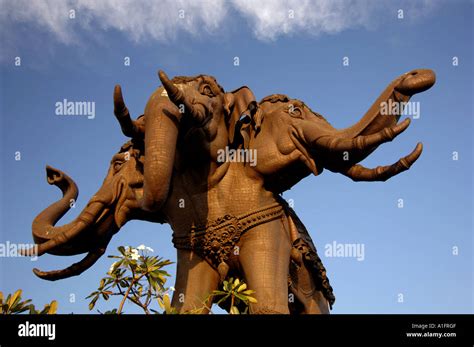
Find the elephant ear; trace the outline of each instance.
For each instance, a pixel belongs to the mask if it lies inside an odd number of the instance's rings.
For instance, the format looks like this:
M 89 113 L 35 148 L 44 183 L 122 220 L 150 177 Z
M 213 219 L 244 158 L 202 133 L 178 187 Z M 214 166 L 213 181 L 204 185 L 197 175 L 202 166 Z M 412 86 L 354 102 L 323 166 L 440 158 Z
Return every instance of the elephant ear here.
M 226 104 L 225 107 L 228 115 L 228 119 L 227 123 L 228 125 L 229 143 L 233 144 L 235 135 L 235 129 L 236 125 L 240 118 L 243 112 L 247 110 L 249 105 L 253 101 L 255 101 L 255 97 L 253 93 L 247 86 L 243 86 L 229 93 L 225 93 L 225 100 Z

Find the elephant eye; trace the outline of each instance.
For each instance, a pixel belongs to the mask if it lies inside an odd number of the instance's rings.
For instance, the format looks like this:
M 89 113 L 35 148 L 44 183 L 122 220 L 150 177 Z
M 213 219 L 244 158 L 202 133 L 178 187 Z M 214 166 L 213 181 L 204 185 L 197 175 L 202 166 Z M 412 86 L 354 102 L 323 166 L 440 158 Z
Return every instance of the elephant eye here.
M 201 89 L 200 93 L 207 96 L 211 97 L 215 96 L 214 95 L 210 86 L 206 84 L 202 86 Z
M 303 118 L 302 115 L 301 109 L 298 107 L 294 107 L 294 108 L 289 110 L 290 117 L 291 116 L 297 118 Z
M 114 172 L 118 172 L 121 168 L 124 163 L 124 161 L 118 160 L 114 162 L 113 166 Z

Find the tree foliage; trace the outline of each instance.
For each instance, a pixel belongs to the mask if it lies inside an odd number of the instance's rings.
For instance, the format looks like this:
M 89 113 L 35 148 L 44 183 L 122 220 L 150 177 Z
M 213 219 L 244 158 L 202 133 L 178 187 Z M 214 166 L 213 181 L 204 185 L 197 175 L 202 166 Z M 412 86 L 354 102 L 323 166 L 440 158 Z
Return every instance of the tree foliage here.
M 9 294 L 5 299 L 3 292 L 0 291 L 0 314 L 19 314 L 23 313 L 32 314 L 56 314 L 57 308 L 57 303 L 54 299 L 50 304 L 46 304 L 42 310 L 37 310 L 31 299 L 22 300 L 22 290 L 20 289 L 13 294 Z
M 213 298 L 213 301 L 217 300 L 215 304 L 221 305 L 228 308 L 229 314 L 247 314 L 250 303 L 257 303 L 257 301 L 252 295 L 256 292 L 247 288 L 247 284 L 237 278 L 230 278 L 227 280 L 223 281 L 222 290 L 216 290 L 211 293 L 211 297 Z M 245 307 L 243 311 L 238 310 L 241 306 Z
M 171 276 L 162 268 L 173 263 L 171 261 L 151 255 L 152 249 L 141 244 L 138 248 L 118 246 L 119 255 L 113 255 L 108 258 L 118 259 L 112 264 L 106 277 L 101 279 L 98 289 L 90 294 L 86 299 L 91 299 L 89 306 L 89 310 L 93 310 L 98 300 L 102 299 L 106 301 L 112 296 L 120 296 L 121 299 L 119 307 L 103 313 L 107 314 L 119 314 L 123 313 L 125 303 L 129 302 L 139 307 L 147 314 L 158 312 L 150 307 L 155 300 L 163 301 L 168 290 L 165 286 L 167 277 Z

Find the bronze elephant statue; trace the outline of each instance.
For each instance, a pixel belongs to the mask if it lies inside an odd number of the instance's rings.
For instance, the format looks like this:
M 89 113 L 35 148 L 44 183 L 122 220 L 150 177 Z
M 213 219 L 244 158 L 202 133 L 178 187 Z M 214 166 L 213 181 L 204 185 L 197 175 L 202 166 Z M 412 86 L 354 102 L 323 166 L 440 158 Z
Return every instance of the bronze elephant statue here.
M 145 115 L 133 122 L 123 100 L 120 87 L 116 87 L 114 95 L 115 113 L 126 136 L 132 137 L 131 148 L 139 153 L 131 162 L 122 163 L 117 172 L 112 165 L 104 185 L 73 224 L 57 228 L 51 227 L 66 211 L 64 200 L 78 192 L 67 176 L 56 171 L 59 179 L 53 180 L 64 192 L 63 200 L 45 210 L 35 220 L 32 231 L 40 253 L 65 254 L 89 253 L 81 263 L 63 271 L 37 274 L 48 279 L 66 278 L 90 266 L 100 257 L 113 234 L 128 220 L 135 219 L 169 223 L 173 230 L 173 242 L 178 251 L 176 290 L 172 304 L 180 311 L 187 311 L 201 305 L 208 294 L 218 287 L 226 276 L 235 275 L 243 278 L 256 293 L 257 303 L 251 304 L 250 313 L 327 313 L 335 299 L 325 270 L 305 227 L 279 195 L 310 174 L 320 175 L 324 168 L 341 173 L 355 180 L 385 180 L 409 168 L 422 152 L 420 143 L 414 152 L 391 166 L 367 169 L 358 164 L 381 144 L 391 140 L 409 126 L 408 119 L 397 125 L 400 114 L 382 115 L 379 104 L 386 101 L 406 102 L 414 94 L 430 88 L 434 83 L 434 73 L 430 70 L 415 70 L 396 79 L 389 85 L 362 119 L 353 126 L 342 130 L 334 129 L 322 116 L 311 110 L 301 101 L 277 94 L 264 98 L 258 104 L 249 88 L 243 87 L 228 93 L 210 76 L 168 78 L 163 72 L 158 73 L 163 85 L 152 94 L 145 109 Z M 259 154 L 254 166 L 245 161 L 220 160 L 221 151 L 254 151 Z M 113 212 L 107 206 L 111 201 L 120 202 Z M 296 303 L 288 302 L 290 292 L 297 298 Z M 185 301 L 178 300 L 178 294 L 184 294 Z M 90 227 L 94 232 L 80 233 Z

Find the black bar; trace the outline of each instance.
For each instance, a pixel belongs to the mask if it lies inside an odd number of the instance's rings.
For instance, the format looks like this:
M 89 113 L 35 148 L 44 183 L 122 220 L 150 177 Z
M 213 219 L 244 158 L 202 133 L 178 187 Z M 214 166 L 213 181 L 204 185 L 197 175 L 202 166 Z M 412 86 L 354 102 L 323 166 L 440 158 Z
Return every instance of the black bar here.
M 326 345 L 343 342 L 347 343 L 376 342 L 385 345 L 438 345 L 445 346 L 458 345 L 473 346 L 474 342 L 473 334 L 474 326 L 473 315 L 334 315 L 288 316 L 210 315 L 206 316 L 188 315 L 30 315 L 5 316 L 0 315 L 0 347 L 28 345 L 47 345 L 60 346 L 72 344 L 90 345 L 102 342 L 108 346 L 114 343 L 121 345 L 126 341 L 142 345 L 150 341 L 157 346 L 174 341 L 181 346 L 187 341 L 202 344 L 225 344 L 231 340 L 249 347 L 249 338 L 253 340 L 252 346 L 259 341 L 265 341 L 266 347 L 271 340 L 281 346 L 286 340 L 296 345 L 311 342 L 311 346 Z M 50 337 L 19 336 L 20 330 L 25 334 L 42 332 Z M 55 324 L 53 341 L 52 330 L 47 330 L 45 326 L 34 326 L 31 324 Z

